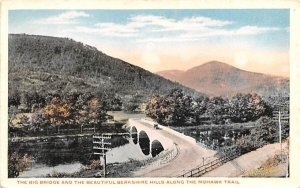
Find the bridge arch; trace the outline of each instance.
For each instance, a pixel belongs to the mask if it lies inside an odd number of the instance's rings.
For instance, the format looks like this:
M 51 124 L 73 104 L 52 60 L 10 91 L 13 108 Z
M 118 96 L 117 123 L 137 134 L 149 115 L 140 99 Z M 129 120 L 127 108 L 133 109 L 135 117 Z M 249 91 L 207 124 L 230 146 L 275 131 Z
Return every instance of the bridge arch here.
M 158 155 L 158 154 L 164 150 L 164 148 L 162 144 L 158 140 L 154 140 L 153 142 L 152 140 L 151 147 L 151 153 L 152 157 L 154 157 Z
M 149 155 L 150 153 L 150 149 L 151 149 L 150 145 L 150 141 L 149 137 L 145 131 L 140 131 L 138 137 L 139 138 L 138 142 L 142 151 L 145 155 Z
M 132 126 L 130 130 L 131 136 L 135 145 L 136 144 L 138 143 L 138 132 L 135 126 Z

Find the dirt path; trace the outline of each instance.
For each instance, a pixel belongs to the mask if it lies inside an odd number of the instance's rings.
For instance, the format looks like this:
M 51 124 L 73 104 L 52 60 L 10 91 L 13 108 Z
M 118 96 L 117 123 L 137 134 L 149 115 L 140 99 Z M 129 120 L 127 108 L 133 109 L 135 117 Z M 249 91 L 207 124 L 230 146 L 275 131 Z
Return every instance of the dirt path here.
M 179 150 L 178 155 L 172 160 L 168 163 L 158 166 L 153 166 L 149 165 L 141 169 L 134 173 L 134 176 L 139 177 L 176 177 L 202 164 L 204 159 L 201 157 L 207 158 L 213 156 L 215 153 L 215 151 L 207 149 L 195 143 L 192 143 L 184 139 L 170 133 L 164 130 L 159 130 L 159 134 L 172 140 L 176 143 Z M 144 122 L 138 121 L 145 126 L 153 127 L 153 125 L 148 124 Z
M 230 161 L 208 173 L 204 174 L 203 177 L 235 177 L 242 176 L 247 170 L 252 169 L 256 169 L 260 167 L 268 158 L 273 157 L 276 153 L 280 154 L 280 145 L 281 144 L 278 143 L 274 144 L 270 144 L 241 156 L 231 161 Z M 283 143 L 283 148 L 287 147 L 287 143 Z

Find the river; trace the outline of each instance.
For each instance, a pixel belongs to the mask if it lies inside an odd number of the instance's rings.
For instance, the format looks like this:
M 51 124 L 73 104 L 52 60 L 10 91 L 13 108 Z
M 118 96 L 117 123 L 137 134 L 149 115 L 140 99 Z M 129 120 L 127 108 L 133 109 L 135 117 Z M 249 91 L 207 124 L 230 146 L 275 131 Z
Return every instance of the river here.
M 80 170 L 84 165 L 83 162 L 77 161 L 73 161 L 69 163 L 62 163 L 54 166 L 45 164 L 46 163 L 41 163 L 38 161 L 34 161 L 30 169 L 27 170 L 20 173 L 19 177 L 22 178 L 31 178 L 44 177 L 48 174 L 50 174 L 54 172 L 67 173 L 73 173 Z M 139 160 L 143 160 L 148 158 L 151 156 L 148 156 L 144 155 L 138 144 L 134 144 L 132 138 L 129 138 L 129 143 L 125 144 L 125 145 L 114 148 L 111 150 L 107 152 L 107 164 L 114 163 L 120 163 L 128 161 L 131 159 Z
M 30 155 L 38 153 L 38 157 L 34 157 L 34 161 L 29 169 L 20 173 L 19 178 L 33 178 L 44 177 L 48 174 L 55 172 L 62 173 L 73 173 L 78 171 L 91 160 L 92 154 L 91 144 L 92 142 L 91 138 L 85 138 L 77 139 L 69 138 L 64 144 L 60 144 L 60 140 L 50 143 L 41 143 L 32 145 L 27 143 L 25 147 L 23 152 Z M 143 160 L 151 157 L 145 155 L 138 144 L 134 144 L 132 138 L 128 137 L 123 137 L 128 140 L 127 144 L 117 147 L 113 148 L 107 152 L 107 164 L 114 163 L 120 163 L 128 161 L 131 159 L 139 160 Z M 115 120 L 133 118 L 139 118 L 144 117 L 144 114 L 129 114 L 121 112 L 110 112 L 110 114 L 114 116 Z

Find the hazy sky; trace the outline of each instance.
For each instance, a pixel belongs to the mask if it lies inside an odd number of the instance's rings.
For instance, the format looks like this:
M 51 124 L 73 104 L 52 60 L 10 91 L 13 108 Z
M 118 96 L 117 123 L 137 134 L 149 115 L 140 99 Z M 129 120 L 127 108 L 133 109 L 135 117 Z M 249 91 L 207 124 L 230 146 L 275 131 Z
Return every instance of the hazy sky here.
M 176 69 L 185 70 L 212 60 L 222 61 L 246 70 L 284 76 L 289 76 L 289 9 L 276 9 L 270 10 L 266 9 L 222 10 L 206 10 L 202 9 L 194 10 L 178 10 L 174 9 L 166 10 L 160 10 L 13 10 L 9 11 L 9 33 L 22 33 L 66 37 L 97 47 L 100 51 L 144 68 L 153 72 L 170 69 Z

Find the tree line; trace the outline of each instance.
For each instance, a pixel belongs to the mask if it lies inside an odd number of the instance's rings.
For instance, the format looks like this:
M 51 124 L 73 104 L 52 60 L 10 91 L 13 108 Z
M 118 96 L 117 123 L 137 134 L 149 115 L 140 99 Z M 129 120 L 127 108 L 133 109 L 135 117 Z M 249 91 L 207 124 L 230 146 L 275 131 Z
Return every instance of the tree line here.
M 95 130 L 95 126 L 99 125 L 106 120 L 108 116 L 106 112 L 107 111 L 105 105 L 107 105 L 101 97 L 87 93 L 83 94 L 73 93 L 74 94 L 62 95 L 49 95 L 45 97 L 39 96 L 38 94 L 32 95 L 24 95 L 28 97 L 22 98 L 22 102 L 18 105 L 20 106 L 24 105 L 26 107 L 22 107 L 24 112 L 31 112 L 31 117 L 23 116 L 21 119 L 21 127 L 27 127 L 29 131 L 35 131 L 52 127 L 56 127 L 59 134 L 60 126 L 67 126 L 78 125 L 82 127 L 88 125 L 94 125 Z M 18 108 L 17 110 L 15 106 L 11 106 L 9 115 L 11 120 L 13 120 L 18 113 Z M 13 127 L 12 121 L 9 121 L 10 127 Z M 16 110 L 12 110 L 13 107 Z M 33 96 L 38 95 L 35 97 Z
M 149 98 L 146 107 L 146 115 L 160 123 L 166 125 L 175 126 L 198 125 L 204 122 L 215 123 L 213 124 L 240 123 L 254 121 L 263 116 L 272 116 L 272 108 L 262 98 L 262 97 L 256 94 L 237 94 L 231 98 L 219 97 L 208 98 L 207 96 L 202 96 L 195 99 L 188 95 L 186 95 L 179 89 L 175 89 L 166 95 L 156 95 Z
M 18 108 L 20 112 L 28 113 L 33 112 L 37 109 L 43 107 L 52 100 L 53 97 L 63 98 L 67 100 L 71 103 L 75 103 L 77 99 L 81 97 L 84 98 L 90 98 L 94 97 L 97 98 L 102 101 L 103 107 L 106 111 L 112 110 L 116 111 L 121 110 L 123 103 L 120 97 L 114 94 L 104 94 L 101 92 L 88 92 L 84 93 L 78 92 L 72 92 L 68 93 L 64 92 L 60 93 L 54 92 L 56 93 L 42 93 L 44 92 L 39 93 L 35 91 L 27 92 L 21 92 L 17 90 L 9 90 L 8 103 L 8 107 L 16 107 Z

